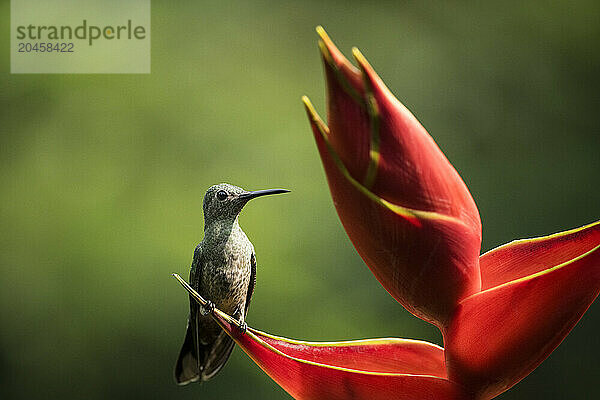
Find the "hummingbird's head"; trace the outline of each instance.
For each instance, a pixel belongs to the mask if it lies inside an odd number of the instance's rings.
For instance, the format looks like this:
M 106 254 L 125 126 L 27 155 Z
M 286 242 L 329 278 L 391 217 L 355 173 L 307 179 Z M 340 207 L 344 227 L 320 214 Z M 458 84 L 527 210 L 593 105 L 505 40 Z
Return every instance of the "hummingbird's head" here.
M 283 189 L 271 189 L 255 191 L 247 191 L 239 187 L 226 183 L 222 183 L 210 187 L 205 194 L 203 202 L 203 209 L 205 222 L 211 222 L 217 220 L 235 219 L 241 211 L 245 204 L 250 200 L 254 198 L 266 195 L 284 193 L 289 192 L 289 190 Z

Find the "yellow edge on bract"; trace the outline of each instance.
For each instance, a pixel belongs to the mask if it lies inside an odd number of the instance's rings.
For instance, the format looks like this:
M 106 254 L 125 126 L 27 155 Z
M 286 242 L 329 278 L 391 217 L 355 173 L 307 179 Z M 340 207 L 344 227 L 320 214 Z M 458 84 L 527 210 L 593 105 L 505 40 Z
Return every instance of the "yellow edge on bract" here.
M 364 186 L 370 189 L 373 185 L 375 180 L 379 164 L 380 157 L 379 148 L 379 113 L 377 103 L 373 95 L 372 89 L 366 77 L 365 72 L 360 64 L 357 73 L 360 71 L 365 85 L 366 99 L 361 97 L 337 66 L 329 49 L 330 46 L 337 48 L 325 31 L 321 26 L 317 26 L 316 30 L 321 39 L 319 42 L 319 47 L 324 59 L 333 71 L 338 82 L 344 91 L 362 108 L 366 109 L 369 118 L 370 134 L 369 161 L 363 182 Z M 361 53 L 355 48 L 353 48 L 353 53 L 358 62 L 355 52 Z M 348 65 L 355 68 L 349 61 Z
M 373 185 L 377 174 L 380 158 L 380 116 L 378 104 L 373 92 L 373 88 L 367 76 L 367 73 L 364 66 L 369 65 L 367 61 L 357 48 L 355 46 L 352 51 L 362 73 L 363 82 L 365 86 L 365 90 L 367 110 L 369 116 L 370 136 L 370 150 L 369 152 L 370 160 L 364 180 L 364 186 L 370 189 Z
M 247 328 L 256 334 L 268 337 L 277 340 L 293 344 L 303 345 L 313 347 L 339 347 L 369 345 L 411 343 L 417 344 L 418 343 L 422 343 L 440 350 L 444 350 L 441 346 L 428 342 L 414 339 L 394 338 L 363 339 L 342 341 L 320 342 L 303 341 L 277 336 L 257 330 L 253 328 Z
M 481 257 L 499 250 L 515 245 L 523 243 L 529 243 L 546 240 L 559 237 L 561 236 L 565 236 L 576 233 L 580 231 L 586 230 L 600 224 L 600 220 L 595 222 L 585 225 L 581 227 L 575 228 L 565 231 L 555 233 L 549 235 L 531 238 L 512 240 L 514 241 L 509 242 L 490 250 L 480 256 Z
M 345 78 L 334 61 L 332 55 L 329 50 L 329 46 L 337 48 L 325 31 L 322 26 L 317 26 L 316 31 L 321 40 L 317 43 L 324 59 L 334 72 L 337 79 L 345 92 L 355 100 L 359 106 L 364 107 L 365 105 L 360 95 L 356 90 Z M 348 63 L 350 67 L 356 69 L 354 66 Z M 357 74 L 358 70 L 356 70 Z
M 341 160 L 330 144 L 328 138 L 328 128 L 317 114 L 308 97 L 303 96 L 302 99 L 306 109 L 308 112 L 312 121 L 317 127 L 323 138 L 327 146 L 329 152 L 335 164 L 346 179 L 362 193 L 374 202 L 383 206 L 396 214 L 405 218 L 411 222 L 416 222 L 420 219 L 449 221 L 464 225 L 462 221 L 453 217 L 435 212 L 416 210 L 397 205 L 379 197 L 373 193 L 354 179 L 346 168 Z
M 334 366 L 301 359 L 299 358 L 290 356 L 270 345 L 256 335 L 250 327 L 245 331 L 245 335 L 248 335 L 252 340 L 273 352 L 279 355 L 298 362 L 322 367 L 332 369 L 361 374 L 385 376 L 403 376 L 428 377 L 446 381 L 448 379 L 432 375 L 421 374 L 387 373 L 359 370 Z M 220 310 L 215 308 L 212 317 L 231 338 L 235 341 L 235 338 L 225 328 L 214 314 L 216 314 L 229 323 L 236 326 L 239 330 L 239 322 L 227 314 Z M 178 274 L 174 273 L 171 275 L 176 278 L 179 282 L 198 303 L 204 306 L 208 302 L 199 294 L 182 278 Z M 260 360 L 253 359 L 258 364 Z
M 591 254 L 596 251 L 600 251 L 600 245 L 598 245 L 593 248 L 582 254 L 574 258 L 559 264 L 555 266 L 551 267 L 530 275 L 507 282 L 499 285 L 474 294 L 467 297 L 460 301 L 459 305 L 464 302 L 473 297 L 509 286 L 518 284 L 552 272 L 556 270 L 560 269 L 585 257 Z M 549 237 L 556 236 L 556 234 L 548 236 Z M 532 240 L 538 240 L 542 238 L 536 238 Z M 575 231 L 582 228 L 579 228 L 572 231 Z
M 249 330 L 245 333 L 252 338 L 256 342 L 273 352 L 287 358 L 301 363 L 332 369 L 348 372 L 361 374 L 383 376 L 402 376 L 425 377 L 448 381 L 448 379 L 433 375 L 423 374 L 390 373 L 360 370 L 335 366 L 306 360 L 291 356 L 279 350 L 266 342 Z

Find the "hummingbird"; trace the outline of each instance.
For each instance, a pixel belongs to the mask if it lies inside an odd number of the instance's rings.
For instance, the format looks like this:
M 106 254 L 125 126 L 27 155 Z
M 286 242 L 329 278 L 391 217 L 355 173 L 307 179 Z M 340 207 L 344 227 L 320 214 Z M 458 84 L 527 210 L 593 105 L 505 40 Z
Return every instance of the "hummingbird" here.
M 175 381 L 179 385 L 185 385 L 192 382 L 209 380 L 219 372 L 229 358 L 235 343 L 218 325 L 210 316 L 215 307 L 230 315 L 239 321 L 244 331 L 246 327 L 245 319 L 256 282 L 256 260 L 254 247 L 239 225 L 238 216 L 249 200 L 262 196 L 290 192 L 285 189 L 273 189 L 254 191 L 248 191 L 230 184 L 223 183 L 209 187 L 203 199 L 204 229 L 204 239 L 195 249 L 189 277 L 190 285 L 209 302 L 204 308 L 190 297 L 190 309 L 184 342 L 175 365 L 174 372 Z

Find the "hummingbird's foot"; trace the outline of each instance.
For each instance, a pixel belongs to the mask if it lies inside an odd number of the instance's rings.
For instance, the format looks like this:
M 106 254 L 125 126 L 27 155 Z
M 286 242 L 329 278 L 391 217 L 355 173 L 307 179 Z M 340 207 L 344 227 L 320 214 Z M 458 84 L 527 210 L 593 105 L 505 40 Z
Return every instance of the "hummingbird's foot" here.
M 239 322 L 239 328 L 243 335 L 247 331 L 248 327 L 247 323 L 243 320 Z
M 207 302 L 205 306 L 201 306 L 200 309 L 200 311 L 201 315 L 205 316 L 211 314 L 211 316 L 214 312 L 215 308 L 215 304 L 209 300 L 207 300 Z

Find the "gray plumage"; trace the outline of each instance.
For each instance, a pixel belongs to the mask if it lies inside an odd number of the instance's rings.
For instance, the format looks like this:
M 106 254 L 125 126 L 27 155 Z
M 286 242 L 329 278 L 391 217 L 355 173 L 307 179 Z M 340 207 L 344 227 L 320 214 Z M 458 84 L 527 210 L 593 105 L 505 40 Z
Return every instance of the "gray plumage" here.
M 245 324 L 245 319 L 256 281 L 256 260 L 253 246 L 239 225 L 238 216 L 244 206 L 250 199 L 264 195 L 288 192 L 283 189 L 275 189 L 251 192 L 229 184 L 223 183 L 209 188 L 205 195 L 203 203 L 204 219 L 204 238 L 195 250 L 189 278 L 190 284 L 197 292 L 219 309 Z M 219 327 L 206 310 L 190 298 L 190 312 L 185 338 L 174 371 L 176 383 L 182 385 L 200 380 L 205 382 L 217 374 L 227 361 L 234 346 L 232 339 Z

